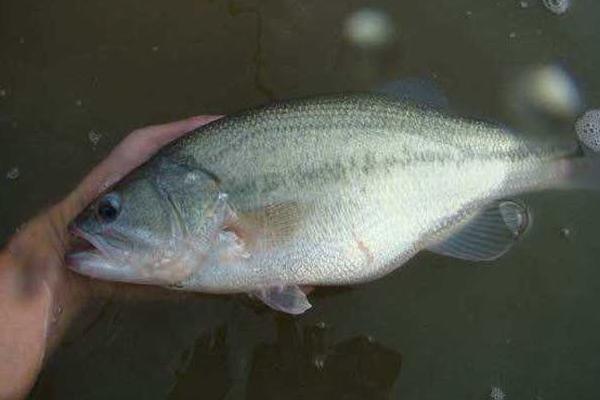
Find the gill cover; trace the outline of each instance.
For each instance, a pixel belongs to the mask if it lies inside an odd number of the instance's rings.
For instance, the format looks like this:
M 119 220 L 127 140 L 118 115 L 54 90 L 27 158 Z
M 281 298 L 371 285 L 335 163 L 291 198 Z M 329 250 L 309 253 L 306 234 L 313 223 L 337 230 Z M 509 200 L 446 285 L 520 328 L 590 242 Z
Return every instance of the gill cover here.
M 202 267 L 202 263 L 214 242 L 227 213 L 226 196 L 219 192 L 218 182 L 214 176 L 206 171 L 164 158 L 156 158 L 144 167 L 134 173 L 101 197 L 77 218 L 72 225 L 72 231 L 93 245 L 95 250 L 74 252 L 69 255 L 70 266 L 78 272 L 97 278 L 147 284 L 172 285 L 186 279 L 192 273 Z

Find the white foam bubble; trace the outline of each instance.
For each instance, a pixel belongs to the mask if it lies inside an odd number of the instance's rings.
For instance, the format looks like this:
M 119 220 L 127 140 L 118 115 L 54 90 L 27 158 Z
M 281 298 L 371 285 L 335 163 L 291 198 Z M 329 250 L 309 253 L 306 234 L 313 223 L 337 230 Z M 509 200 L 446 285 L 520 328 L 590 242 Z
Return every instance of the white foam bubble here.
M 91 130 L 88 134 L 88 138 L 92 144 L 92 146 L 96 146 L 99 142 L 102 136 L 101 134 L 93 130 Z
M 499 387 L 495 386 L 493 386 L 490 391 L 489 398 L 491 400 L 504 400 L 506 399 L 506 395 L 504 391 Z
M 10 180 L 14 180 L 18 179 L 20 175 L 20 171 L 18 167 L 16 166 L 14 167 L 12 167 L 6 174 L 6 178 Z
M 577 121 L 575 125 L 576 134 L 583 145 L 596 152 L 600 152 L 600 109 L 593 109 L 584 113 Z
M 565 13 L 569 8 L 571 4 L 571 0 L 542 0 L 545 7 L 550 11 L 555 14 L 559 15 Z

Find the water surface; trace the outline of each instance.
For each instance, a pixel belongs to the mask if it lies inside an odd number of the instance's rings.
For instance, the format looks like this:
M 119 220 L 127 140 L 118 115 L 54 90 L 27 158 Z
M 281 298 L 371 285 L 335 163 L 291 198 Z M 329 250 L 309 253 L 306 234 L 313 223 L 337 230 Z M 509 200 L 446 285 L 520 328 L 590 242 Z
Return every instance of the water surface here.
M 187 1 L 93 0 L 77 4 L 65 1 L 0 0 L 0 242 L 6 239 L 23 221 L 61 197 L 128 132 L 137 127 L 198 114 L 226 113 L 268 101 L 311 94 L 373 89 L 391 81 L 412 77 L 428 79 L 443 89 L 456 111 L 518 126 L 505 101 L 505 90 L 512 77 L 525 66 L 559 61 L 577 78 L 589 107 L 600 105 L 599 2 L 577 0 L 567 14 L 558 17 L 544 9 L 541 1 L 355 1 L 281 0 Z M 499 261 L 483 266 L 424 253 L 414 258 L 404 269 L 376 282 L 345 289 L 320 289 L 312 296 L 313 310 L 297 319 L 271 312 L 241 296 L 225 297 L 162 295 L 133 300 L 122 295 L 93 306 L 90 318 L 72 331 L 42 373 L 31 399 L 188 399 L 294 399 L 315 398 L 487 399 L 499 390 L 509 399 L 598 399 L 600 316 L 595 307 L 600 301 L 599 194 L 579 192 L 537 194 L 524 197 L 534 213 L 534 225 L 523 242 Z M 344 22 L 352 12 L 366 6 L 378 8 L 391 19 L 396 34 L 384 47 L 364 50 L 349 43 L 343 34 Z M 575 134 L 567 129 L 548 129 L 542 135 L 567 137 Z M 4 177 L 16 167 L 19 172 L 15 180 Z M 572 233 L 567 240 L 561 232 L 566 227 Z

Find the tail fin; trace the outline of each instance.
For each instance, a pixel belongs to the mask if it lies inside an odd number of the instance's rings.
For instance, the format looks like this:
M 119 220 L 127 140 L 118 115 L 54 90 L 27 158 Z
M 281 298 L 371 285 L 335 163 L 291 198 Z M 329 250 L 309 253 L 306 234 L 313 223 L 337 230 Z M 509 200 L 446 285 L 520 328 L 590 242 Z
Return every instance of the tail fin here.
M 565 165 L 559 166 L 563 172 L 559 187 L 566 189 L 571 189 L 600 190 L 600 153 L 594 152 L 586 148 L 582 148 L 581 155 L 576 158 L 565 159 L 557 162 L 561 162 Z
M 533 168 L 530 163 L 526 163 L 511 176 L 511 186 L 510 195 L 535 190 L 557 189 L 564 190 L 576 189 L 574 190 L 600 190 L 600 154 L 592 151 L 579 144 L 571 150 L 550 160 L 539 163 L 534 163 Z

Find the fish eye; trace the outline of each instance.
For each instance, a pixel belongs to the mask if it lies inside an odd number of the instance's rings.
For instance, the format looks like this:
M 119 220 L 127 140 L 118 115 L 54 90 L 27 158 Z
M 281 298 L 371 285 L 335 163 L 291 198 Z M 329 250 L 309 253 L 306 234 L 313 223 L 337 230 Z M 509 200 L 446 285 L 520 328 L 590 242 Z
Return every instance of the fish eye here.
M 115 193 L 110 193 L 101 198 L 97 205 L 96 210 L 96 216 L 101 223 L 109 223 L 114 221 L 118 216 L 120 212 L 120 197 Z

